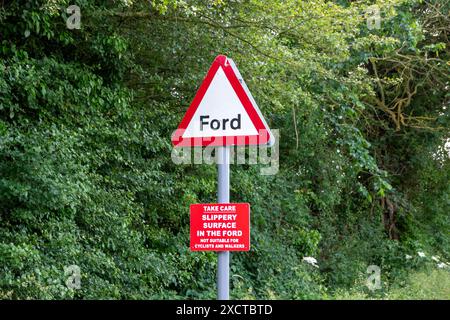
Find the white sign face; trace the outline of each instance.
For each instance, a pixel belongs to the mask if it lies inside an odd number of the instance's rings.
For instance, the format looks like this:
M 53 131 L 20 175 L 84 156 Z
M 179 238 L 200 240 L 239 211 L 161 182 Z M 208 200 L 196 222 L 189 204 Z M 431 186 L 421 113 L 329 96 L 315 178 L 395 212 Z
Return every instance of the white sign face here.
M 210 85 L 185 131 L 182 136 L 184 138 L 206 137 L 227 136 L 246 136 L 257 135 L 258 132 L 244 107 L 220 65 Z
M 274 138 L 257 105 L 236 66 L 232 60 L 223 55 L 219 55 L 215 59 L 180 124 L 171 139 L 174 147 L 207 146 L 243 145 L 270 145 L 274 144 Z

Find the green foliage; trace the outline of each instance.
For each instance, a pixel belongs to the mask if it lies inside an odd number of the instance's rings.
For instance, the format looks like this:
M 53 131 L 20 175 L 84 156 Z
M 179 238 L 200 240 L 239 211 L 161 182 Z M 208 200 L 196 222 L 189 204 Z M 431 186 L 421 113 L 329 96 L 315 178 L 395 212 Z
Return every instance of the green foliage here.
M 448 5 L 435 1 L 378 0 L 382 12 L 382 29 L 368 31 L 363 12 L 372 1 L 171 1 L 76 1 L 82 14 L 80 31 L 66 29 L 68 0 L 34 1 L 3 1 L 0 14 L 0 299 L 110 299 L 215 298 L 216 254 L 189 252 L 189 203 L 216 201 L 216 167 L 209 165 L 175 165 L 171 159 L 170 137 L 180 120 L 212 60 L 218 53 L 233 56 L 271 127 L 280 130 L 280 169 L 276 176 L 260 176 L 261 165 L 236 165 L 232 166 L 231 201 L 251 203 L 251 252 L 232 253 L 231 281 L 233 297 L 249 299 L 308 299 L 338 297 L 342 288 L 363 297 L 389 296 L 386 290 L 372 295 L 364 288 L 367 265 L 379 265 L 394 298 L 433 294 L 416 292 L 426 277 L 420 272 L 413 280 L 413 291 L 396 291 L 395 284 L 407 281 L 409 272 L 428 268 L 418 260 L 408 261 L 403 257 L 421 250 L 435 252 L 448 261 L 449 239 L 450 170 L 448 153 L 441 147 L 449 137 L 448 74 L 450 63 L 448 39 L 442 26 L 448 25 Z M 65 267 L 79 265 L 81 272 L 81 289 L 68 288 Z M 319 269 L 302 260 L 307 256 L 317 258 Z M 447 277 L 445 271 L 432 273 L 433 280 Z
M 377 295 L 361 290 L 355 288 L 350 291 L 338 290 L 338 292 L 330 298 L 336 299 L 349 300 L 379 299 L 388 300 L 448 300 L 450 284 L 450 276 L 449 271 L 443 270 L 433 270 L 429 271 L 414 272 L 410 275 L 405 283 L 390 288 L 386 293 Z

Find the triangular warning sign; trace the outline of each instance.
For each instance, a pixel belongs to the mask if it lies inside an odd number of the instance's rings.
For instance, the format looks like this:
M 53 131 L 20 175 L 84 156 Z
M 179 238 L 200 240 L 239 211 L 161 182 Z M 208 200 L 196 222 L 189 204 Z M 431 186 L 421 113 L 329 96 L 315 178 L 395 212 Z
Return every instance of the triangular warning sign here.
M 172 136 L 172 142 L 175 147 L 192 146 L 214 146 L 237 145 L 264 145 L 274 143 L 274 138 L 259 109 L 233 61 L 222 54 L 215 59 L 178 128 Z

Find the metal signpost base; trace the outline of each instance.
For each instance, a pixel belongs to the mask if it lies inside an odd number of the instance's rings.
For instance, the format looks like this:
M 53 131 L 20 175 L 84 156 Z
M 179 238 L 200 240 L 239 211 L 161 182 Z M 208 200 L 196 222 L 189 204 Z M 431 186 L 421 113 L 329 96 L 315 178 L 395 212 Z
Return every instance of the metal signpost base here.
M 221 146 L 216 148 L 218 163 L 218 203 L 230 203 L 230 198 L 229 194 L 230 186 L 230 146 Z M 217 285 L 218 294 L 217 296 L 218 300 L 229 300 L 229 269 L 230 251 L 224 251 L 222 252 L 218 252 L 218 262 Z

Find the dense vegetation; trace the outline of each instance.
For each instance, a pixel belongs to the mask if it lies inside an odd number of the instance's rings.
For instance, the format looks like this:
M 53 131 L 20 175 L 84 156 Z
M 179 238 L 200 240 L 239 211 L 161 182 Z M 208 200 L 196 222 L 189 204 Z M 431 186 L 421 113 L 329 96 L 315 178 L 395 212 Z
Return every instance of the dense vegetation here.
M 420 282 L 449 283 L 450 238 L 450 158 L 444 146 L 450 135 L 450 44 L 450 2 L 439 0 L 285 0 L 204 0 L 113 1 L 65 0 L 0 1 L 0 299 L 104 298 L 108 299 L 215 298 L 216 254 L 189 252 L 189 203 L 216 201 L 216 168 L 212 165 L 175 165 L 171 159 L 171 137 L 215 55 L 224 53 L 235 60 L 271 128 L 280 129 L 280 167 L 277 175 L 260 175 L 261 165 L 232 165 L 231 199 L 252 204 L 252 251 L 232 254 L 231 291 L 232 298 L 281 298 L 296 299 L 346 297 L 424 297 L 419 293 L 399 294 L 410 281 L 419 289 Z M 365 286 L 369 264 L 381 267 L 382 289 L 371 292 Z M 81 269 L 81 289 L 67 288 L 65 267 L 76 264 Z M 66 7 L 76 3 L 81 9 L 81 29 L 68 29 Z M 365 13 L 369 5 L 378 4 L 381 15 L 381 28 L 368 28 Z M 318 269 L 302 260 L 306 255 L 318 259 Z

